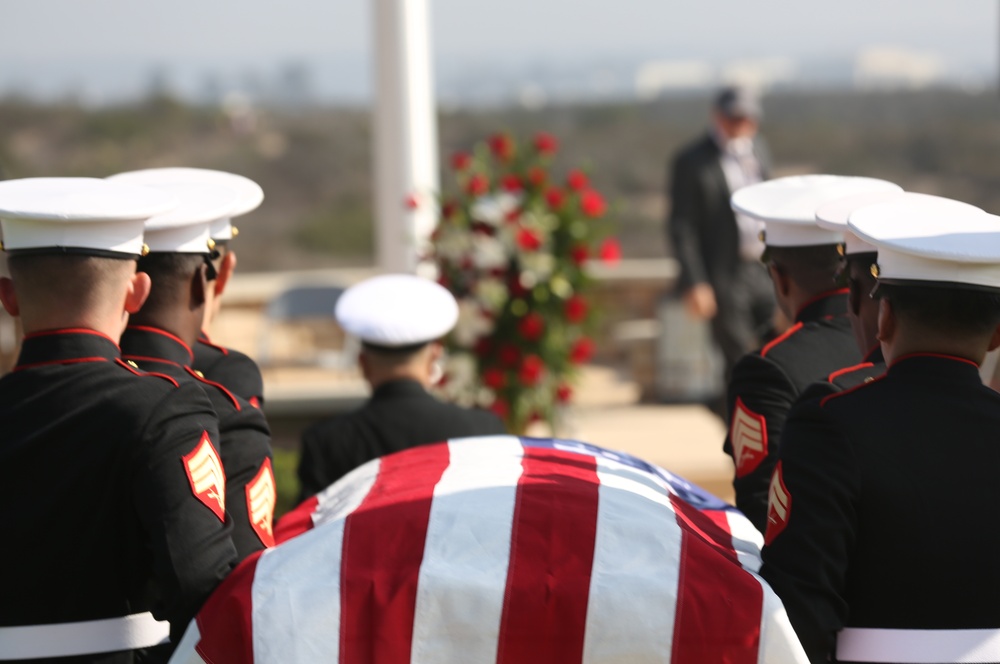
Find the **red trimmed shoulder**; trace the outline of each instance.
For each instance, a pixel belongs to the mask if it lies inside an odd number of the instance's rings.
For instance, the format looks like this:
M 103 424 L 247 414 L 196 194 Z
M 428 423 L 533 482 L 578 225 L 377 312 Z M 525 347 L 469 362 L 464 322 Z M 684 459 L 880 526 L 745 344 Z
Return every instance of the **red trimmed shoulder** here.
M 797 332 L 802 329 L 804 324 L 802 322 L 798 322 L 787 330 L 785 332 L 762 347 L 760 354 L 763 357 L 776 346 L 785 341 Z
M 207 336 L 208 335 L 203 335 L 198 339 L 198 343 L 207 346 L 216 350 L 220 352 L 224 355 L 229 355 L 229 349 L 223 346 L 218 345 L 213 343 Z
M 71 359 L 46 361 L 26 364 L 21 364 L 14 367 L 12 371 L 16 372 L 19 371 L 43 366 L 58 365 L 63 365 L 96 362 L 107 362 L 108 358 L 98 356 L 94 357 L 74 358 Z
M 113 339 L 104 333 L 88 328 L 62 328 L 58 329 L 46 330 L 35 332 L 25 335 L 24 340 L 35 338 L 49 336 L 69 334 L 87 334 L 100 337 L 106 339 L 118 347 L 118 343 Z
M 132 373 L 137 376 L 147 376 L 160 378 L 169 382 L 175 387 L 179 387 L 179 383 L 173 378 L 165 374 L 153 372 L 143 372 L 136 369 L 121 359 L 116 359 L 116 363 L 123 367 Z
M 218 389 L 232 402 L 237 411 L 241 411 L 242 409 L 238 399 L 236 398 L 234 394 L 221 384 L 210 380 L 206 378 L 201 374 L 190 367 L 185 367 L 185 370 L 194 378 L 200 382 Z
M 823 407 L 831 400 L 840 397 L 853 393 L 859 390 L 870 386 L 885 378 L 885 374 L 872 378 L 872 380 L 844 390 L 824 397 L 820 402 L 820 406 Z
M 856 371 L 874 366 L 872 362 L 864 362 L 851 366 L 832 372 L 827 378 L 827 382 L 832 382 L 837 378 Z

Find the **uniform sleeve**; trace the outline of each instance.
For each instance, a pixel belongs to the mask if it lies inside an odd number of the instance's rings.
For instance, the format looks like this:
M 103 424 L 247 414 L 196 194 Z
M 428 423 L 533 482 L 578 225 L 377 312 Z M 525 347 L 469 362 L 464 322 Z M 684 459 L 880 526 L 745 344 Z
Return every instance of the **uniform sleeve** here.
M 258 366 L 249 356 L 234 350 L 230 349 L 227 355 L 221 355 L 210 362 L 196 362 L 195 367 L 203 372 L 208 379 L 221 384 L 236 395 L 257 407 L 261 407 L 264 401 L 262 374 Z
M 670 212 L 667 221 L 667 230 L 673 245 L 674 255 L 681 267 L 679 286 L 682 291 L 696 284 L 709 281 L 701 258 L 699 224 L 703 222 L 705 211 L 698 195 L 699 187 L 697 171 L 690 159 L 683 156 L 672 162 L 667 188 L 671 202 Z
M 220 422 L 221 448 L 220 452 L 227 478 L 226 508 L 232 519 L 233 525 L 232 539 L 241 560 L 253 553 L 274 544 L 273 533 L 273 515 L 276 502 L 276 490 L 273 471 L 269 428 L 262 412 L 244 402 L 241 410 L 229 412 Z
M 745 355 L 734 367 L 729 384 L 727 399 L 730 421 L 724 449 L 734 460 L 735 468 L 734 486 L 737 506 L 763 534 L 765 526 L 769 484 L 772 472 L 777 461 L 777 450 L 786 416 L 797 396 L 797 391 L 786 375 L 775 363 L 757 354 Z
M 133 489 L 139 517 L 152 554 L 156 587 L 153 609 L 155 617 L 170 621 L 172 642 L 177 642 L 187 624 L 207 597 L 237 563 L 237 555 L 230 536 L 231 525 L 226 522 L 224 506 L 225 478 L 217 453 L 219 437 L 215 412 L 207 398 L 195 383 L 170 391 L 153 409 L 144 429 L 133 481 Z
M 857 503 L 860 493 L 860 483 L 855 456 L 843 432 L 815 400 L 798 404 L 789 417 L 781 443 L 780 460 L 772 481 L 768 522 L 761 573 L 783 601 L 792 624 L 812 662 L 826 662 L 835 645 L 836 634 L 845 624 L 849 610 L 844 595 L 849 556 L 854 547 L 857 528 Z
M 297 472 L 300 484 L 300 490 L 299 503 L 322 491 L 330 483 L 325 480 L 330 474 L 330 470 L 326 466 L 326 460 L 323 450 L 323 438 L 314 427 L 305 431 L 302 437 L 301 453 Z

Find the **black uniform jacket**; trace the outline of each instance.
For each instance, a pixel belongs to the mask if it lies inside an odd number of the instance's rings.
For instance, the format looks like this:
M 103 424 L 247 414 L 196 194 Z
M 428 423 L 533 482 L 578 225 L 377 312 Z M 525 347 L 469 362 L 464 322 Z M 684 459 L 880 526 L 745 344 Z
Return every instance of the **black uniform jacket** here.
M 200 376 L 188 366 L 192 356 L 191 349 L 174 335 L 159 329 L 140 326 L 130 326 L 122 336 L 121 344 L 124 360 L 135 362 L 143 371 L 163 373 L 182 383 L 191 382 L 199 384 L 209 398 L 218 416 L 220 436 L 220 455 L 227 479 L 225 505 L 233 523 L 232 538 L 241 559 L 273 543 L 272 519 L 276 498 L 269 427 L 263 413 L 219 384 Z
M 316 423 L 304 432 L 302 439 L 302 454 L 298 471 L 304 499 L 318 493 L 355 468 L 369 461 L 404 449 L 457 437 L 506 433 L 502 421 L 491 412 L 464 408 L 439 401 L 414 380 L 397 380 L 380 385 L 366 404 L 359 410 Z
M 728 388 L 728 411 L 731 415 L 729 431 L 723 449 L 734 458 L 736 505 L 762 533 L 766 525 L 767 497 L 771 474 L 777 461 L 777 450 L 784 421 L 790 408 L 808 386 L 827 377 L 831 372 L 859 363 L 860 357 L 846 313 L 847 290 L 837 290 L 819 297 L 804 306 L 797 315 L 795 324 L 785 333 L 759 350 L 743 357 L 734 367 Z
M 210 461 L 219 440 L 214 408 L 199 386 L 142 374 L 121 361 L 118 345 L 104 335 L 88 330 L 65 329 L 31 335 L 25 338 L 16 368 L 0 380 L 0 507 L 3 536 L 0 548 L 0 626 L 32 625 L 106 619 L 151 610 L 156 618 L 170 621 L 174 644 L 211 591 L 237 563 L 237 557 L 217 494 L 220 489 L 213 473 L 200 474 L 194 461 Z M 99 660 L 132 662 L 132 653 L 123 654 Z
M 902 629 L 951 629 L 1000 628 L 1000 568 L 995 560 L 1000 541 L 1000 483 L 996 482 L 1000 459 L 1000 394 L 983 385 L 974 362 L 946 356 L 913 355 L 895 360 L 885 376 L 846 392 L 796 405 L 786 425 L 772 491 L 762 573 L 783 601 L 792 623 L 813 662 L 826 661 L 838 631 L 845 626 Z
M 193 349 L 194 357 L 192 368 L 201 372 L 207 379 L 220 384 L 255 407 L 261 407 L 264 401 L 262 374 L 257 364 L 248 356 L 236 350 L 213 344 L 203 331 Z
M 861 363 L 840 369 L 831 373 L 826 379 L 809 386 L 795 403 L 820 398 L 871 382 L 885 373 L 887 369 L 880 345 L 869 353 Z

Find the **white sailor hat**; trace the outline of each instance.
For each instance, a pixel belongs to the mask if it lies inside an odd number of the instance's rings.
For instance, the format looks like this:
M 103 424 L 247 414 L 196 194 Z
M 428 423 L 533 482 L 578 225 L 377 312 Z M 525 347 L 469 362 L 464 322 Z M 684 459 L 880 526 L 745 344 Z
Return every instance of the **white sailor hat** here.
M 264 197 L 263 189 L 253 180 L 237 174 L 217 170 L 183 167 L 167 167 L 138 170 L 112 175 L 109 179 L 121 180 L 144 185 L 173 184 L 199 184 L 224 186 L 237 192 L 238 198 L 232 210 L 227 214 L 213 221 L 210 231 L 212 239 L 218 242 L 228 241 L 238 234 L 238 229 L 232 225 L 231 219 L 248 213 L 260 206 Z
M 149 186 L 174 196 L 179 203 L 175 208 L 163 214 L 150 218 L 145 225 L 145 241 L 151 253 L 186 253 L 209 254 L 215 249 L 215 243 L 210 236 L 210 225 L 221 217 L 225 217 L 235 204 L 238 197 L 237 192 L 225 187 L 200 184 L 174 184 Z
M 144 253 L 143 236 L 145 220 L 176 207 L 177 201 L 170 193 L 136 185 L 91 178 L 28 178 L 0 182 L 0 223 L 3 229 L 4 249 L 9 252 L 34 253 L 60 252 L 104 256 L 138 256 Z
M 448 290 L 436 283 L 420 277 L 404 274 L 391 274 L 371 278 L 348 288 L 338 300 L 335 306 L 336 319 L 345 331 L 372 345 L 395 348 L 427 343 L 446 335 L 455 325 L 458 318 L 458 307 L 455 298 Z
M 831 201 L 850 195 L 881 191 L 901 191 L 900 187 L 890 182 L 871 178 L 830 175 L 798 175 L 770 180 L 739 189 L 731 196 L 731 205 L 736 212 L 764 222 L 764 241 L 767 246 L 776 247 L 812 246 L 843 243 L 843 232 L 821 228 L 816 221 L 816 209 Z
M 845 233 L 845 255 L 852 255 L 864 253 L 877 253 L 876 247 L 855 235 L 848 227 L 848 218 L 855 212 L 868 206 L 900 200 L 910 200 L 917 204 L 923 203 L 931 206 L 943 200 L 949 205 L 966 205 L 974 210 L 983 211 L 970 205 L 932 195 L 913 192 L 895 191 L 897 192 L 881 192 L 862 194 L 842 198 L 822 206 L 816 212 L 817 224 L 830 230 L 839 230 Z
M 852 213 L 847 221 L 851 231 L 877 248 L 879 261 L 872 269 L 880 282 L 892 283 L 905 282 L 970 287 L 1000 291 L 1000 218 L 973 206 L 949 199 L 923 196 L 904 196 L 889 202 L 867 206 Z

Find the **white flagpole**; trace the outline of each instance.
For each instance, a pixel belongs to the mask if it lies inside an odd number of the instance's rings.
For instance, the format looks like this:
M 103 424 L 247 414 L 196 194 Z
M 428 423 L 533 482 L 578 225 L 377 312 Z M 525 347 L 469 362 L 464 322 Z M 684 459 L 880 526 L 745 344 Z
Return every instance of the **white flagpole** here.
M 437 220 L 435 195 L 439 189 L 436 112 L 430 61 L 429 9 L 427 0 L 372 0 L 375 31 L 374 47 L 376 80 L 373 119 L 374 136 L 376 260 L 382 271 L 414 273 L 418 268 L 418 258 L 425 248 Z

